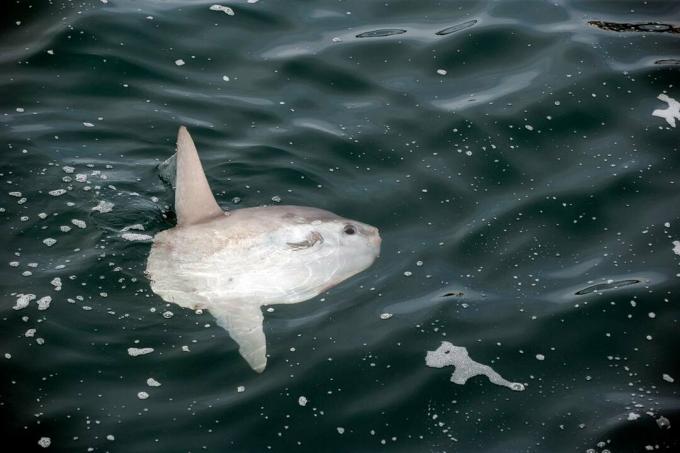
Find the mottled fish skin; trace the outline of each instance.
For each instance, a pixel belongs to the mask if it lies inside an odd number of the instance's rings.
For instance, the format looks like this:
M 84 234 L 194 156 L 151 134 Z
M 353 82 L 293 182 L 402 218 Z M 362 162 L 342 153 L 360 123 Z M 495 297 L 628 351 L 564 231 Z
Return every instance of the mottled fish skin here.
M 266 340 L 263 329 L 262 306 L 295 303 L 307 300 L 369 267 L 379 255 L 381 239 L 376 227 L 338 216 L 328 211 L 309 207 L 291 206 L 272 206 L 241 209 L 227 213 L 215 210 L 216 203 L 207 183 L 194 144 L 185 128 L 180 128 L 178 143 L 176 208 L 179 226 L 158 233 L 154 238 L 146 269 L 153 291 L 166 301 L 191 309 L 207 309 L 238 344 L 240 353 L 254 370 L 261 372 L 266 368 Z M 184 178 L 193 178 L 189 183 Z

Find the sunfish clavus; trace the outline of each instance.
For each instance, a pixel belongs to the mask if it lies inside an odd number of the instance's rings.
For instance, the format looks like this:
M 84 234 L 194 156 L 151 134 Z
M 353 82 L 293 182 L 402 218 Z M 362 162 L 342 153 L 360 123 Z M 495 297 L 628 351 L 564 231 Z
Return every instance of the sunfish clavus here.
M 262 306 L 295 303 L 307 300 L 369 267 L 379 255 L 381 239 L 375 227 L 316 208 L 295 206 L 272 206 L 248 208 L 225 212 L 218 205 L 210 189 L 193 140 L 184 126 L 179 129 L 177 144 L 175 206 L 178 226 L 155 234 L 145 273 L 151 281 L 151 289 L 166 301 L 187 308 L 208 310 L 239 346 L 239 352 L 254 370 L 261 373 L 266 367 L 266 340 L 263 329 Z

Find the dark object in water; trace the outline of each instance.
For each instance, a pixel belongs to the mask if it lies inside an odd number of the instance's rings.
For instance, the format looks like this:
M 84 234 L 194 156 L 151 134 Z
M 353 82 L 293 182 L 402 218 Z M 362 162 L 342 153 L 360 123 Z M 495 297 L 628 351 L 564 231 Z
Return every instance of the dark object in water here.
M 401 34 L 406 33 L 406 30 L 402 29 L 380 29 L 378 30 L 368 31 L 356 35 L 357 38 L 364 38 L 383 37 Z
M 442 297 L 463 297 L 464 295 L 464 293 L 459 291 L 460 292 L 449 292 L 443 295 Z
M 680 59 L 661 59 L 655 61 L 655 64 L 660 65 L 680 65 Z
M 589 21 L 588 24 L 603 30 L 618 32 L 642 32 L 665 33 L 680 33 L 680 27 L 674 27 L 673 25 L 654 22 L 631 24 L 633 23 L 623 23 L 600 21 Z
M 455 32 L 463 30 L 472 26 L 476 24 L 479 20 L 474 19 L 459 24 L 448 27 L 436 32 L 436 35 L 444 36 Z
M 599 292 L 607 290 L 635 284 L 640 283 L 640 280 L 632 279 L 628 279 L 630 280 L 625 280 L 608 283 L 603 283 L 594 285 L 581 290 L 575 293 L 575 295 L 583 295 L 590 294 L 594 292 Z

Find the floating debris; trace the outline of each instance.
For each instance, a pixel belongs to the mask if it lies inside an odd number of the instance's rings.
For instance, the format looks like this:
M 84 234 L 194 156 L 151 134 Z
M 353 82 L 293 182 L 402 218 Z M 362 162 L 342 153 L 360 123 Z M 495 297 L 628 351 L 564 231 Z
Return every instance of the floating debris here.
M 618 288 L 635 284 L 640 283 L 640 280 L 632 279 L 616 281 L 611 281 L 611 280 L 606 283 L 596 284 L 576 292 L 575 295 L 585 295 L 597 292 Z
M 367 38 L 384 37 L 396 35 L 406 33 L 406 30 L 402 29 L 380 29 L 378 30 L 368 31 L 356 35 L 357 38 Z
M 51 444 L 51 439 L 48 437 L 41 437 L 38 442 L 38 446 L 39 445 L 43 448 L 48 448 Z
M 304 396 L 300 396 L 298 399 L 298 404 L 303 407 L 307 405 L 308 401 L 308 399 Z
M 457 292 L 449 292 L 445 293 L 442 297 L 463 297 L 464 295 L 464 293 L 459 291 Z
M 524 384 L 508 381 L 503 378 L 489 366 L 476 362 L 470 358 L 466 348 L 453 345 L 449 342 L 444 341 L 439 348 L 434 351 L 427 351 L 425 361 L 427 366 L 435 368 L 442 368 L 446 366 L 454 366 L 455 370 L 451 377 L 451 382 L 461 385 L 465 384 L 469 378 L 479 375 L 485 375 L 493 383 L 500 386 L 504 386 L 515 391 L 521 391 L 525 390 Z
M 649 32 L 658 33 L 680 33 L 680 27 L 674 27 L 673 25 L 655 22 L 639 23 L 624 23 L 601 21 L 589 21 L 588 24 L 602 30 L 617 32 L 641 32 L 645 33 Z
M 665 109 L 657 109 L 652 112 L 652 115 L 657 117 L 664 118 L 671 127 L 675 128 L 675 121 L 676 119 L 680 120 L 680 103 L 674 99 L 664 94 L 661 94 L 656 98 L 668 104 L 668 107 Z
M 393 315 L 394 314 L 385 312 L 380 314 L 380 319 L 383 320 L 387 320 L 393 317 Z
M 240 393 L 246 392 L 245 391 L 245 386 L 241 385 L 237 387 L 237 392 Z
M 662 376 L 662 379 L 667 382 L 672 383 L 674 382 L 674 378 L 672 377 L 668 374 L 664 373 Z
M 162 385 L 160 382 L 151 377 L 149 378 L 148 378 L 146 382 L 148 386 L 153 387 L 158 387 Z
M 147 392 L 141 391 L 137 394 L 138 399 L 143 400 L 147 399 L 149 398 L 149 394 Z
M 46 246 L 50 247 L 54 245 L 57 241 L 56 239 L 52 238 L 47 238 L 42 241 Z
M 444 76 L 447 75 L 447 71 L 444 69 L 438 69 L 436 70 L 437 74 Z
M 475 25 L 479 20 L 474 19 L 462 23 L 445 28 L 434 34 L 442 36 L 447 35 L 466 29 Z
M 149 347 L 143 348 L 141 348 L 131 347 L 127 349 L 128 354 L 133 357 L 144 355 L 148 354 L 154 351 L 154 349 Z
M 232 8 L 225 6 L 217 4 L 213 4 L 209 9 L 213 11 L 220 11 L 230 16 L 234 16 L 234 12 Z
M 47 193 L 52 196 L 60 196 L 66 193 L 67 191 L 64 189 L 58 189 L 50 191 Z

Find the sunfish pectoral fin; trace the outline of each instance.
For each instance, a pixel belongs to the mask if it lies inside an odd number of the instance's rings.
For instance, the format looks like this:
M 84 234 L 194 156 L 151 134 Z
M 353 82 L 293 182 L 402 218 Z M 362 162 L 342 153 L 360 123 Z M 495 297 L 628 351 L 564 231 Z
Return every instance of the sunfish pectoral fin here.
M 187 129 L 182 125 L 178 130 L 177 147 L 175 188 L 175 206 L 178 226 L 200 223 L 223 214 L 212 193 L 208 183 L 194 143 Z
M 218 306 L 209 308 L 210 313 L 214 316 L 218 325 L 227 330 L 232 339 L 239 345 L 239 351 L 241 355 L 256 372 L 261 373 L 265 369 L 267 361 L 266 354 L 266 340 L 263 329 L 263 315 L 260 306 L 256 305 L 241 305 L 235 307 L 231 306 L 225 307 Z

